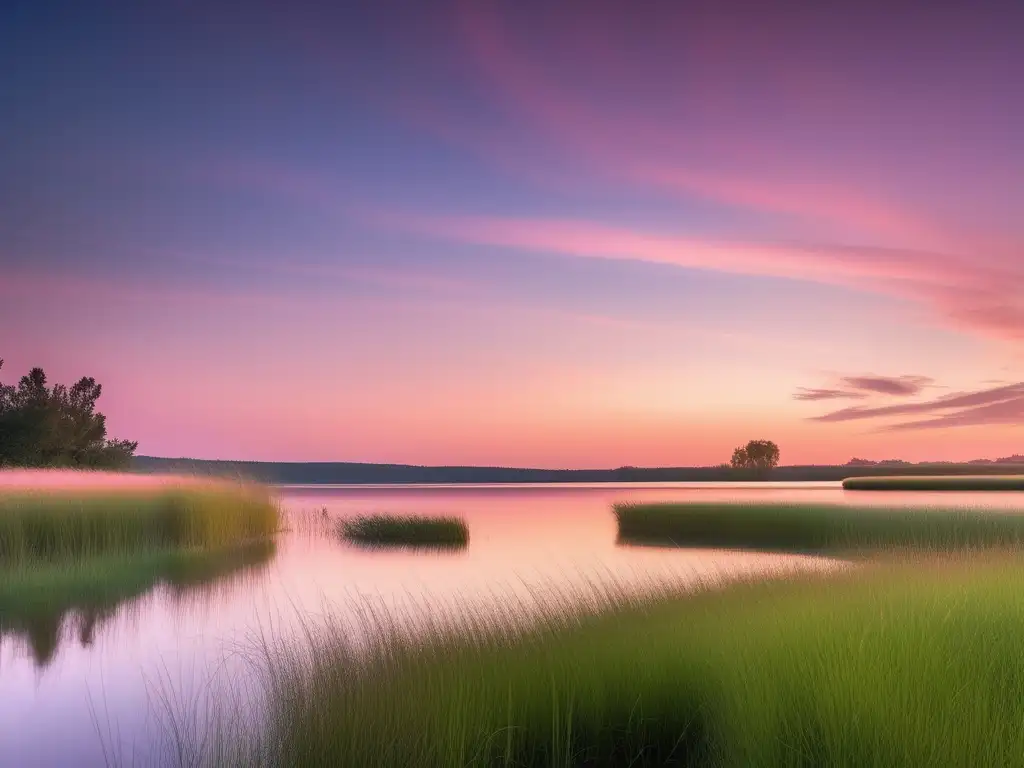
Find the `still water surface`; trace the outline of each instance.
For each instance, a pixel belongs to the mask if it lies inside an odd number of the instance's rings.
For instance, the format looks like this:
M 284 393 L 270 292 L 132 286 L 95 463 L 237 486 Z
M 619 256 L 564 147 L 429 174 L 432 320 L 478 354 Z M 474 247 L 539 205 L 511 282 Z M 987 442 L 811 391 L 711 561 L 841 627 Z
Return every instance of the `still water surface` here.
M 166 713 L 169 707 L 197 725 L 208 721 L 209 687 L 226 678 L 232 690 L 245 689 L 247 668 L 240 655 L 253 649 L 257 632 L 284 638 L 299 632 L 301 621 L 320 621 L 326 612 L 350 620 L 358 632 L 358 608 L 368 603 L 411 616 L 438 604 L 483 610 L 513 599 L 523 604 L 542 599 L 545 588 L 585 588 L 600 579 L 638 586 L 651 581 L 683 583 L 744 573 L 827 566 L 824 559 L 704 550 L 677 550 L 617 546 L 611 504 L 620 501 L 738 500 L 1008 507 L 1021 504 L 1021 494 L 846 493 L 838 484 L 704 484 L 675 484 L 463 486 L 288 486 L 277 489 L 283 506 L 294 520 L 317 521 L 325 508 L 328 520 L 370 512 L 461 515 L 468 521 L 471 542 L 466 550 L 433 554 L 355 549 L 309 526 L 281 535 L 274 547 L 257 549 L 221 572 L 176 576 L 148 593 L 98 615 L 70 617 L 36 636 L 0 636 L 0 764 L 7 766 L 153 765 L 166 758 Z

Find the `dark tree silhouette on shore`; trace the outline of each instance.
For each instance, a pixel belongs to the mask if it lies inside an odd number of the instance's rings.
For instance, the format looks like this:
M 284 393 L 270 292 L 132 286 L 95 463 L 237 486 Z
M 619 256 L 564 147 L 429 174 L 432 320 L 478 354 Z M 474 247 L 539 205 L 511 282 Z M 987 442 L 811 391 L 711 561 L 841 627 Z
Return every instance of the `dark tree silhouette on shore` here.
M 34 368 L 15 385 L 0 384 L 0 466 L 33 467 L 122 468 L 130 464 L 138 442 L 107 439 L 105 415 L 96 411 L 96 403 L 102 392 L 101 385 L 90 377 L 84 377 L 70 387 L 61 384 L 47 385 L 47 376 L 41 368 Z
M 754 470 L 760 472 L 766 472 L 774 468 L 779 464 L 780 456 L 780 450 L 774 442 L 765 440 L 752 440 L 745 446 L 736 448 L 731 459 L 731 466 L 736 469 Z

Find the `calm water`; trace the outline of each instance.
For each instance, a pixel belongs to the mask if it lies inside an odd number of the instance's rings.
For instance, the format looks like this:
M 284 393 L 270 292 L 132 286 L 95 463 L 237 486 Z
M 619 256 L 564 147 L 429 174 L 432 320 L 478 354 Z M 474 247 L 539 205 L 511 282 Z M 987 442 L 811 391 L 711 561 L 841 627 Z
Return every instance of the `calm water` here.
M 178 575 L 144 595 L 98 615 L 66 617 L 62 624 L 15 636 L 0 637 L 0 766 L 153 764 L 165 746 L 167 708 L 205 723 L 206 688 L 219 680 L 244 681 L 245 665 L 238 654 L 253 647 L 255 630 L 281 637 L 297 632 L 300 619 L 318 621 L 327 612 L 356 623 L 357 609 L 368 602 L 414 616 L 427 602 L 483 609 L 513 599 L 530 604 L 549 586 L 584 588 L 598 578 L 639 585 L 654 579 L 683 583 L 744 573 L 826 565 L 821 559 L 712 551 L 617 547 L 611 504 L 617 501 L 692 500 L 800 501 L 1004 506 L 1021 505 L 1021 494 L 845 494 L 837 484 L 790 484 L 748 486 L 683 484 L 574 486 L 280 487 L 282 506 L 296 518 L 316 520 L 322 507 L 331 518 L 374 512 L 463 515 L 470 526 L 470 545 L 465 551 L 434 554 L 364 551 L 304 528 L 281 536 L 275 547 L 259 549 L 214 572 Z

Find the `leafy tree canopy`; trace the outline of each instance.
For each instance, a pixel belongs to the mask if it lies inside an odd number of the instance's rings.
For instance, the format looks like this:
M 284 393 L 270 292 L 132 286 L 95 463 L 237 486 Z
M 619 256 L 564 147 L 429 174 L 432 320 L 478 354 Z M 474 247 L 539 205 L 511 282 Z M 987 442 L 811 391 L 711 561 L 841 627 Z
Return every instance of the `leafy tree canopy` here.
M 765 440 L 752 440 L 747 445 L 735 449 L 731 461 L 732 467 L 738 469 L 748 469 L 760 471 L 769 471 L 778 465 L 780 458 L 780 450 L 774 442 Z
M 17 386 L 0 384 L 0 466 L 35 467 L 121 468 L 130 464 L 138 442 L 107 439 L 105 417 L 95 409 L 102 387 L 92 377 L 84 377 L 70 387 L 59 384 L 47 387 L 47 378 L 42 368 L 34 368 L 20 380 Z

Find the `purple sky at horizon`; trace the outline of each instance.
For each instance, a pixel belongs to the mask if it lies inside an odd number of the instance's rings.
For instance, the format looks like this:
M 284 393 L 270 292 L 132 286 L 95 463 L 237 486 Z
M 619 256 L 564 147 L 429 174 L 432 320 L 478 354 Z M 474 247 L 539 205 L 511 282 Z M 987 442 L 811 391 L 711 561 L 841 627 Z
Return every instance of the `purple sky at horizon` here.
M 786 463 L 841 463 L 852 457 L 957 460 L 1024 453 L 1024 51 L 1024 8 L 850 4 L 848 10 L 712 3 L 486 2 L 299 4 L 74 3 L 17 1 L 0 14 L 0 100 L 0 356 L 4 383 L 40 364 L 54 381 L 96 376 L 112 435 L 140 440 L 139 453 L 204 458 L 576 467 L 717 464 L 748 438 L 774 438 Z

